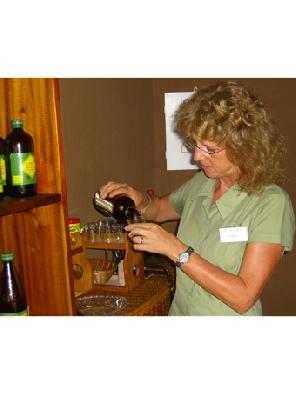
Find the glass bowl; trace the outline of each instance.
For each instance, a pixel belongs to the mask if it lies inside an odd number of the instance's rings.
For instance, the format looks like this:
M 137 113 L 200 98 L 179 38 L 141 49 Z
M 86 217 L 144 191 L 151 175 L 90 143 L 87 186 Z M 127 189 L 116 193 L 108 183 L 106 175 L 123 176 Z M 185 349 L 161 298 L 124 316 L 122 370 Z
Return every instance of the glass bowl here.
M 97 293 L 93 294 L 83 294 L 79 295 L 76 299 L 76 304 L 77 314 L 83 316 L 112 316 L 120 313 L 125 307 L 127 303 L 126 298 L 120 295 L 112 295 Z

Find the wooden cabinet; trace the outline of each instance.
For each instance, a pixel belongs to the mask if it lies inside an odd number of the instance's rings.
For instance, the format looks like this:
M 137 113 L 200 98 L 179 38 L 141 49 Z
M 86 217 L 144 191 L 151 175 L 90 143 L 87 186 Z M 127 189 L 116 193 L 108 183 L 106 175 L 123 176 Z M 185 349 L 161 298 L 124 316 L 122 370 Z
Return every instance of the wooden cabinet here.
M 2 78 L 0 82 L 0 135 L 4 139 L 11 130 L 10 119 L 24 119 L 24 130 L 31 134 L 34 140 L 37 174 L 37 196 L 24 199 L 16 199 L 6 198 L 0 202 L 0 252 L 13 252 L 15 256 L 15 263 L 25 288 L 31 315 L 75 315 L 74 298 L 74 288 L 70 242 L 68 233 L 67 214 L 67 199 L 60 111 L 59 94 L 59 83 L 57 79 L 21 78 L 14 79 Z

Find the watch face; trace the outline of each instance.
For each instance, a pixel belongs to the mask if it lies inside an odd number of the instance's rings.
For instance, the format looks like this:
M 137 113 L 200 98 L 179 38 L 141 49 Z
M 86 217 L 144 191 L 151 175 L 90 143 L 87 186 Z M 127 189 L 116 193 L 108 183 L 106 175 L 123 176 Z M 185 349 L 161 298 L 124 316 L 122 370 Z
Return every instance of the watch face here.
M 180 257 L 180 261 L 183 263 L 186 263 L 189 259 L 189 254 L 187 253 L 182 253 Z

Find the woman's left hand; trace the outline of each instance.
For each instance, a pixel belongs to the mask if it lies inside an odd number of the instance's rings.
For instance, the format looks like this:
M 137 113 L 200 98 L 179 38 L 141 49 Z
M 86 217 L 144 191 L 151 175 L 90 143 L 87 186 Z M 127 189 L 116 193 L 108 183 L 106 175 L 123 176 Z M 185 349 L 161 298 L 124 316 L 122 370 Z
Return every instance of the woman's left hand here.
M 176 236 L 168 232 L 164 229 L 158 225 L 153 223 L 137 223 L 135 224 L 130 224 L 125 227 L 125 229 L 128 233 L 128 236 L 134 245 L 134 249 L 136 250 L 162 254 L 172 259 L 178 247 L 183 244 L 176 237 Z

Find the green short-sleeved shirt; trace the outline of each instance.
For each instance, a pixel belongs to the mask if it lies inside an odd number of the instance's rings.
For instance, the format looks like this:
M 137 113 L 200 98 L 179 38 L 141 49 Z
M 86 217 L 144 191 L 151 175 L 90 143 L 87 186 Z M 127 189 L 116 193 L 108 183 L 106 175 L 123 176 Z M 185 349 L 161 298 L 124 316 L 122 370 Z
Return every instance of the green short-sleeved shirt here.
M 181 217 L 177 235 L 180 240 L 194 248 L 197 253 L 203 258 L 227 272 L 234 274 L 239 273 L 244 253 L 248 242 L 258 242 L 279 243 L 284 246 L 285 251 L 291 250 L 293 245 L 293 238 L 295 230 L 295 218 L 291 202 L 287 193 L 277 185 L 270 185 L 259 195 L 250 195 L 240 191 L 236 184 L 230 189 L 213 205 L 212 198 L 216 181 L 205 176 L 203 172 L 198 172 L 195 176 L 170 195 L 169 199 L 176 211 Z M 241 315 L 201 287 L 178 268 L 177 275 L 176 290 L 173 302 L 170 309 L 170 315 Z M 221 242 L 220 228 L 247 227 L 248 236 L 247 241 L 236 240 L 232 242 Z M 262 315 L 261 303 L 259 299 L 255 304 L 245 315 Z

